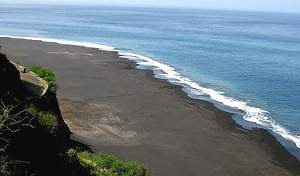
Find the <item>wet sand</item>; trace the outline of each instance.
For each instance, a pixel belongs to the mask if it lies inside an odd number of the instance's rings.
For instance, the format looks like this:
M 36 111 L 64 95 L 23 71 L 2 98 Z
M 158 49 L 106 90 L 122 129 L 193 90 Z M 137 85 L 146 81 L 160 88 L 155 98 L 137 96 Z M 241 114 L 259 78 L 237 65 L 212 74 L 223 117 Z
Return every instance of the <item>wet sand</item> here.
M 1 51 L 6 54 L 10 60 L 16 61 L 29 68 L 34 64 L 49 67 L 54 71 L 57 77 L 58 88 L 57 93 L 62 115 L 71 130 L 73 139 L 88 145 L 95 152 L 102 151 L 111 154 L 122 160 L 137 160 L 150 168 L 154 175 L 252 175 L 300 175 L 300 165 L 297 159 L 291 155 L 269 134 L 263 130 L 248 131 L 239 126 L 231 119 L 231 115 L 216 108 L 210 103 L 203 101 L 190 99 L 182 90 L 180 86 L 173 85 L 164 80 L 154 78 L 152 71 L 135 69 L 135 62 L 120 58 L 117 52 L 101 51 L 97 49 L 18 39 L 0 38 Z

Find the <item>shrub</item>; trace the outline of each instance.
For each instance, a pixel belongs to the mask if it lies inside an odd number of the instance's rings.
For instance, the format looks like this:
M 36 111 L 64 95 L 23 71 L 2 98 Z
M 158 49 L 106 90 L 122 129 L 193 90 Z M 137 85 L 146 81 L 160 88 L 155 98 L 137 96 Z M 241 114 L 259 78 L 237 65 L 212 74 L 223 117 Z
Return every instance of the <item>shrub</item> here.
M 32 103 L 28 109 L 27 107 L 27 111 L 31 116 L 35 117 L 36 116 L 38 111 L 34 106 Z
M 33 65 L 29 71 L 32 71 L 33 72 L 38 76 L 44 79 L 47 83 L 49 87 L 49 89 L 51 92 L 55 92 L 56 90 L 56 83 L 55 85 L 56 78 L 55 74 L 52 72 L 50 68 L 39 66 Z
M 50 132 L 50 133 L 55 135 L 57 133 L 59 122 L 58 124 L 57 117 L 50 113 L 46 113 L 42 111 L 37 113 L 38 118 L 38 122 L 43 126 L 45 127 L 48 132 Z
M 44 111 L 40 111 L 40 113 L 37 108 L 36 108 L 32 103 L 28 109 L 27 107 L 27 112 L 33 117 L 37 117 L 39 124 L 45 128 L 48 132 L 55 135 L 58 130 L 59 123 L 57 119 L 57 117 L 50 113 L 45 113 Z
M 80 165 L 84 167 L 89 170 L 91 175 L 98 176 L 110 175 L 131 176 L 149 176 L 150 174 L 148 169 L 144 166 L 140 164 L 136 161 L 130 162 L 129 161 L 123 162 L 118 160 L 113 156 L 104 153 L 94 154 L 91 153 L 87 151 L 83 151 L 79 152 L 77 152 L 76 156 L 74 153 L 75 149 L 69 149 L 67 153 L 71 158 L 72 156 L 72 161 L 76 161 L 80 163 Z

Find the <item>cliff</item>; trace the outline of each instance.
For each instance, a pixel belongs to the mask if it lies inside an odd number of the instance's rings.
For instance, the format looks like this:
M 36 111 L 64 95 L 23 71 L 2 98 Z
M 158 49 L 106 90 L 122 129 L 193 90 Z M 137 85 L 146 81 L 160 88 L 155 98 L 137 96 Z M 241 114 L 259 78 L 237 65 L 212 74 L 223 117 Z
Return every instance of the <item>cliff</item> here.
M 63 152 L 65 147 L 69 141 L 70 135 L 70 130 L 63 120 L 61 114 L 55 92 L 49 90 L 47 82 L 32 72 L 25 73 L 26 69 L 18 64 L 9 61 L 4 54 L 0 53 L 0 98 L 1 102 L 0 117 L 0 158 L 4 158 L 1 161 L 1 171 L 0 175 L 22 175 L 26 174 L 49 175 L 57 175 L 58 170 L 49 169 L 49 167 L 54 168 L 58 168 L 62 166 L 60 161 L 59 154 Z

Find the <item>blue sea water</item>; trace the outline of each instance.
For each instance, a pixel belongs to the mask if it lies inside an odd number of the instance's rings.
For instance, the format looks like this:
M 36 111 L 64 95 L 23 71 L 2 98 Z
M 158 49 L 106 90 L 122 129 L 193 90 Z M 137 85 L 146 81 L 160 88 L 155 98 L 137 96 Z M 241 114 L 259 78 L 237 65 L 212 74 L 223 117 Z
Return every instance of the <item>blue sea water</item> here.
M 183 85 L 186 92 L 192 97 L 214 102 L 217 107 L 237 114 L 234 119 L 248 128 L 255 127 L 262 127 L 269 130 L 292 153 L 300 159 L 300 45 L 300 14 L 232 11 L 228 11 L 201 9 L 177 9 L 95 6 L 11 5 L 0 4 L 0 35 L 33 39 L 69 44 L 88 46 L 103 49 L 119 51 L 122 56 L 137 61 L 141 69 L 146 68 L 153 69 L 157 77 L 166 79 L 175 84 Z

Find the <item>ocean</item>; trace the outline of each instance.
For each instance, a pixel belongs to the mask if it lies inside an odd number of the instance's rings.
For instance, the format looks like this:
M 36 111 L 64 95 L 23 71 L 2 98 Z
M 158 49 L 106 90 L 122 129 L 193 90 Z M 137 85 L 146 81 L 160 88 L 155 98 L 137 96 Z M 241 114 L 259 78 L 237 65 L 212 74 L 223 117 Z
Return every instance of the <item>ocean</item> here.
M 152 69 L 157 78 L 166 79 L 173 84 L 182 85 L 184 90 L 192 98 L 205 100 L 214 103 L 217 108 L 234 113 L 233 119 L 247 129 L 258 128 L 265 128 L 272 134 L 295 156 L 300 160 L 300 41 L 300 14 L 233 11 L 201 9 L 177 9 L 130 7 L 88 6 L 21 5 L 12 5 L 0 4 L 0 35 L 12 37 L 74 45 L 78 45 L 102 49 L 119 51 L 120 56 L 136 61 L 141 69 Z

